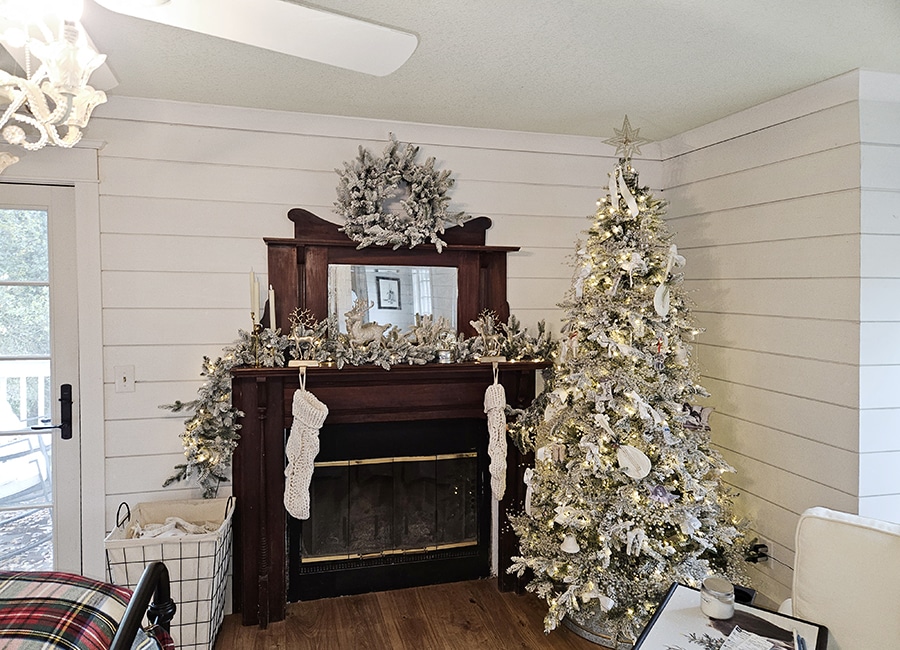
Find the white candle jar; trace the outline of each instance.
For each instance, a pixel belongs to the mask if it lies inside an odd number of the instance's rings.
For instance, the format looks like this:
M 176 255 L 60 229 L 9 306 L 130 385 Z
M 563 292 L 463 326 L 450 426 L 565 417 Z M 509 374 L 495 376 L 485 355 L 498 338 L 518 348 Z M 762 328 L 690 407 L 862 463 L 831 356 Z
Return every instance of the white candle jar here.
M 729 581 L 719 577 L 712 576 L 705 579 L 702 584 L 700 592 L 701 600 L 701 611 L 710 618 L 719 619 L 730 619 L 734 613 L 735 598 L 734 587 Z

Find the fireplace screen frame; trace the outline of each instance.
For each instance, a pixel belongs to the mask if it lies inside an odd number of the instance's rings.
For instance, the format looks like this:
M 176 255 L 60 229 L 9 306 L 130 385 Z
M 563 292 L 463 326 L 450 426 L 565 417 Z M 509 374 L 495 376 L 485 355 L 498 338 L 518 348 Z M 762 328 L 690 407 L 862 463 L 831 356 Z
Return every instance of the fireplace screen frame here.
M 321 448 L 316 460 L 319 465 L 346 464 L 351 455 L 355 460 L 451 457 L 463 454 L 474 454 L 475 470 L 474 484 L 475 543 L 432 545 L 425 549 L 409 549 L 363 554 L 352 553 L 331 559 L 304 560 L 302 553 L 304 530 L 313 523 L 287 516 L 288 602 L 488 577 L 490 573 L 490 552 L 492 515 L 486 421 L 478 418 L 336 424 L 323 426 L 320 435 Z M 316 502 L 312 501 L 310 514 L 315 517 Z

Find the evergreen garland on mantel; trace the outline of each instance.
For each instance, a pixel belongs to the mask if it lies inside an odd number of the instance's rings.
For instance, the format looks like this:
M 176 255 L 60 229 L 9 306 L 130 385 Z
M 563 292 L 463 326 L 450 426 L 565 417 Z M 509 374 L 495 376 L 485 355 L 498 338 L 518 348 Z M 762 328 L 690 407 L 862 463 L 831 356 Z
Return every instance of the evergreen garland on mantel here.
M 291 330 L 285 335 L 278 329 L 262 329 L 256 333 L 239 330 L 239 338 L 231 345 L 224 348 L 222 356 L 214 360 L 204 356 L 201 374 L 205 379 L 195 400 L 159 406 L 173 412 L 191 412 L 181 436 L 186 461 L 175 466 L 175 473 L 164 482 L 164 487 L 183 480 L 194 480 L 203 488 L 203 498 L 215 498 L 220 483 L 227 480 L 233 452 L 238 445 L 241 412 L 233 406 L 231 396 L 231 370 L 240 367 L 285 367 L 291 359 L 316 361 L 337 366 L 376 364 L 388 370 L 395 365 L 423 365 L 437 360 L 439 350 L 449 351 L 455 362 L 470 362 L 498 351 L 510 361 L 542 361 L 552 358 L 555 345 L 541 320 L 536 336 L 530 336 L 513 315 L 506 324 L 497 322 L 494 314 L 484 311 L 473 324 L 480 335 L 468 338 L 450 329 L 442 318 L 434 322 L 430 316 L 418 317 L 416 324 L 403 333 L 394 325 L 378 340 L 363 344 L 354 341 L 346 334 L 328 335 L 339 330 L 334 319 L 317 321 L 307 312 L 295 312 L 291 317 Z

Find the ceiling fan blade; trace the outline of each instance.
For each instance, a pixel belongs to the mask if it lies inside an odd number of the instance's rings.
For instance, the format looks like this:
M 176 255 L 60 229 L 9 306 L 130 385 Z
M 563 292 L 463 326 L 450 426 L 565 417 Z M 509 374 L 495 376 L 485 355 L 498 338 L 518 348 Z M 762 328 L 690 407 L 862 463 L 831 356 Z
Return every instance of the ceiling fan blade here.
M 94 0 L 100 5 L 115 12 L 246 44 L 375 76 L 385 76 L 397 70 L 411 55 L 418 45 L 416 35 L 353 18 L 303 6 L 282 0 L 181 0 Z

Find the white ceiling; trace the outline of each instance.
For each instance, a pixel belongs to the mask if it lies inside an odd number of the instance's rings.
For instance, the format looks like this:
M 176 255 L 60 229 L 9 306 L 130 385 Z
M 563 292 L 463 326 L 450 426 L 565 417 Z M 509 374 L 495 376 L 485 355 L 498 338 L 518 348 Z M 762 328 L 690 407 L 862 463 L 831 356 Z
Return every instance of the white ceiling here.
M 657 141 L 855 68 L 900 73 L 900 0 L 524 0 L 323 0 L 306 4 L 415 33 L 420 43 L 408 62 L 388 77 L 370 76 L 115 14 L 88 0 L 82 21 L 120 83 L 107 94 L 427 123 L 609 137 L 626 114 L 642 136 Z M 225 12 L 230 0 L 221 0 Z

